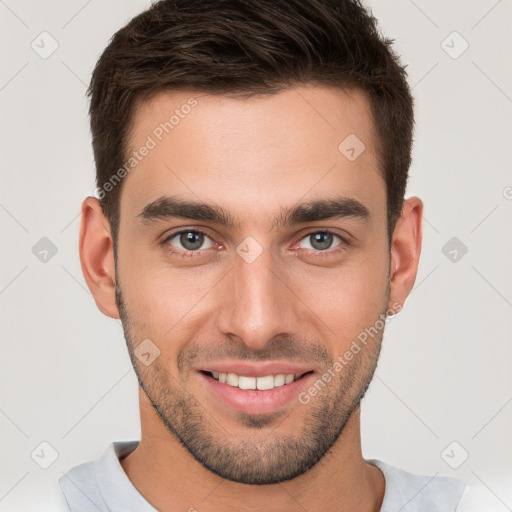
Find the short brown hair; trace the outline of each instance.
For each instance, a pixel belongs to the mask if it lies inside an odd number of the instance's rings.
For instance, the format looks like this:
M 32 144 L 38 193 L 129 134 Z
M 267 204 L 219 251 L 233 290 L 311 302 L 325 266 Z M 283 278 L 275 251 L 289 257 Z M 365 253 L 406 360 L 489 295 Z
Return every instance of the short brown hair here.
M 413 103 L 404 68 L 391 48 L 392 41 L 379 34 L 375 17 L 357 0 L 160 0 L 134 18 L 114 35 L 96 65 L 87 93 L 90 97 L 90 117 L 93 148 L 96 166 L 96 186 L 103 191 L 99 198 L 103 211 L 111 225 L 115 251 L 120 218 L 119 200 L 123 182 L 104 193 L 104 185 L 111 180 L 126 161 L 134 105 L 137 100 L 147 99 L 160 92 L 189 90 L 212 94 L 236 95 L 272 94 L 299 84 L 314 84 L 341 88 L 356 87 L 366 92 L 369 98 L 377 134 L 378 153 L 387 191 L 387 223 L 389 241 L 402 208 L 411 158 L 413 127 Z

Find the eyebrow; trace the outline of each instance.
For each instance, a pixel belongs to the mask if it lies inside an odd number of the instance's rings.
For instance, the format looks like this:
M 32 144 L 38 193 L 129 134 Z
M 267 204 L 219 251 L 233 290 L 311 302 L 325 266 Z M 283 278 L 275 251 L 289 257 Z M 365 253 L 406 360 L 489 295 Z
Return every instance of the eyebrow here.
M 234 228 L 240 228 L 240 221 L 219 205 L 186 200 L 177 196 L 161 196 L 144 207 L 136 216 L 145 224 L 150 224 L 155 221 L 179 218 L 196 221 L 204 221 Z M 304 223 L 339 218 L 351 218 L 365 221 L 369 219 L 371 215 L 369 209 L 356 199 L 345 197 L 337 197 L 335 198 L 301 203 L 289 209 L 283 209 L 280 215 L 272 219 L 272 227 L 284 227 Z

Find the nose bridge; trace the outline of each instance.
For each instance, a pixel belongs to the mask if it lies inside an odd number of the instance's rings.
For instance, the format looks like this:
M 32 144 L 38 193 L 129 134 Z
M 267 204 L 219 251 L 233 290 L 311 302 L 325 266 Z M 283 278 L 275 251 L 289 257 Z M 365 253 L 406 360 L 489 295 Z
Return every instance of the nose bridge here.
M 272 337 L 282 333 L 289 334 L 294 331 L 296 324 L 293 302 L 293 295 L 284 283 L 285 279 L 281 275 L 270 250 L 263 250 L 256 259 L 252 260 L 243 253 L 243 244 L 235 258 L 232 271 L 228 273 L 228 278 L 225 283 L 225 300 L 221 303 L 218 321 L 218 329 L 226 335 L 236 335 L 248 346 L 252 348 L 263 348 Z M 246 255 L 255 250 L 253 246 Z

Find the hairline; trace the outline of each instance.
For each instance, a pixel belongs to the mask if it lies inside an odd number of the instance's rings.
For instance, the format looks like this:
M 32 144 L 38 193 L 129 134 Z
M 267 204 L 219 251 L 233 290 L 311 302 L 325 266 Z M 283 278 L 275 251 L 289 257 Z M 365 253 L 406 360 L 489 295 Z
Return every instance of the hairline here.
M 128 121 L 122 143 L 123 161 L 127 160 L 130 150 L 134 147 L 135 117 L 142 107 L 160 95 L 181 94 L 189 94 L 195 97 L 205 96 L 216 96 L 240 100 L 247 100 L 256 97 L 263 99 L 303 86 L 308 86 L 329 89 L 342 92 L 354 90 L 363 94 L 369 108 L 368 113 L 371 117 L 371 139 L 375 146 L 375 152 L 377 163 L 377 169 L 384 182 L 386 197 L 386 227 L 389 250 L 391 246 L 392 233 L 399 217 L 393 219 L 389 210 L 389 197 L 388 182 L 385 172 L 384 142 L 377 123 L 374 108 L 374 100 L 368 89 L 353 81 L 348 81 L 338 85 L 326 81 L 316 80 L 312 80 L 304 82 L 295 81 L 285 84 L 277 83 L 260 90 L 237 88 L 230 90 L 218 92 L 199 87 L 184 87 L 180 86 L 138 91 L 133 95 L 128 115 Z M 121 213 L 121 199 L 124 182 L 128 176 L 124 176 L 120 182 L 117 192 L 113 217 L 117 221 L 117 225 L 111 226 L 114 245 L 114 257 L 116 257 Z

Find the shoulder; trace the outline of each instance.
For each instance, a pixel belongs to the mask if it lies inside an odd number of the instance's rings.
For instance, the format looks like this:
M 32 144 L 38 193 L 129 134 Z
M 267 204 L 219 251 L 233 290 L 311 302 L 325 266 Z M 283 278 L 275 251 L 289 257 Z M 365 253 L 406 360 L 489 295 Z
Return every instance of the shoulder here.
M 135 503 L 139 505 L 138 510 L 152 510 L 133 486 L 120 465 L 119 458 L 131 452 L 137 445 L 139 441 L 123 441 L 108 444 L 101 456 L 95 460 L 84 462 L 71 468 L 60 476 L 58 482 L 70 510 L 90 511 L 109 511 L 114 504 L 116 509 L 133 510 L 127 506 Z M 121 507 L 116 508 L 121 503 Z
M 379 460 L 371 459 L 366 461 L 379 468 L 384 475 L 386 482 L 385 494 L 380 512 L 390 512 L 396 510 L 403 510 L 409 512 L 430 512 L 434 510 L 438 512 L 448 511 L 452 512 L 456 510 L 467 487 L 466 483 L 458 479 L 450 477 L 416 475 Z
M 101 510 L 107 510 L 106 505 L 101 495 L 96 478 L 95 461 L 88 461 L 73 467 L 66 472 L 62 474 L 58 480 L 58 483 L 71 510 L 75 510 L 76 504 L 89 504 L 91 508 L 95 508 Z

